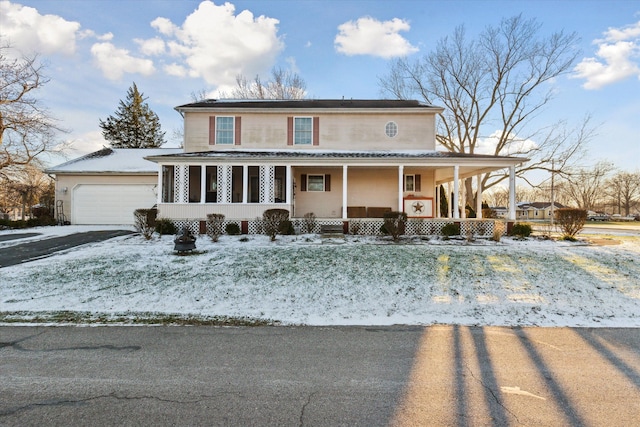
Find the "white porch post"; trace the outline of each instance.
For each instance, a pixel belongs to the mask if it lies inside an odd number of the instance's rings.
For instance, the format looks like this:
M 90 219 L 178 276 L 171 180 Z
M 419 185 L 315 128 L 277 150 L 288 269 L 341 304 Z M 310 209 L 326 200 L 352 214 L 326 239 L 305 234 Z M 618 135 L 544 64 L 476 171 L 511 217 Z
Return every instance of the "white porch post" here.
M 477 183 L 477 190 L 476 211 L 476 216 L 478 219 L 482 219 L 482 190 L 483 192 L 482 184 L 482 180 L 481 175 L 477 175 L 476 177 Z
M 515 166 L 510 166 L 509 173 L 509 220 L 516 220 L 516 207 L 515 184 Z
M 461 199 L 462 203 L 461 210 L 461 218 L 464 219 L 466 218 L 466 179 L 463 178 L 461 181 Z
M 242 169 L 243 176 L 242 183 L 243 181 L 242 192 L 242 202 L 243 204 L 247 204 L 248 200 L 248 183 L 249 179 L 248 170 L 248 164 L 247 166 L 246 164 L 242 166 L 243 170 Z
M 452 208 L 453 212 L 453 219 L 460 219 L 459 204 L 459 165 L 454 165 L 454 175 L 453 179 L 454 181 L 453 204 Z
M 402 212 L 404 209 L 403 203 L 404 177 L 404 167 L 403 165 L 399 165 L 398 170 L 398 212 Z M 415 183 L 414 181 L 414 185 L 415 187 Z
M 206 165 L 200 165 L 201 171 L 201 184 L 200 182 L 201 188 L 200 203 L 205 203 L 206 201 Z
M 174 165 L 175 175 L 175 179 L 177 183 L 177 191 L 175 195 L 175 201 L 178 203 L 188 203 L 189 191 L 189 165 Z
M 291 205 L 292 203 L 292 169 L 291 165 L 286 165 L 286 192 L 285 199 L 286 197 L 285 203 Z
M 348 196 L 347 192 L 348 186 L 348 166 L 343 164 L 342 191 L 342 217 L 345 221 L 348 217 L 347 206 L 348 200 Z
M 158 191 L 157 194 L 157 206 L 158 206 L 162 203 L 163 187 L 162 185 L 163 181 L 163 173 L 164 165 L 160 164 L 159 163 L 158 182 L 157 187 Z

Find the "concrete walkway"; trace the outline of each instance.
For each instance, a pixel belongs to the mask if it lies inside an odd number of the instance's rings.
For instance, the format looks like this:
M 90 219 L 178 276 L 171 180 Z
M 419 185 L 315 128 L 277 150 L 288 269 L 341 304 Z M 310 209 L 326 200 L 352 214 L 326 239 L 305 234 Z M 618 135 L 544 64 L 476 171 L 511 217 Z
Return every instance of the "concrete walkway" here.
M 49 238 L 15 245 L 4 248 L 0 248 L 0 268 L 19 264 L 50 256 L 54 253 L 82 245 L 90 243 L 98 242 L 125 235 L 134 233 L 128 230 L 102 230 L 73 234 L 60 237 Z M 12 235 L 21 238 L 29 236 Z

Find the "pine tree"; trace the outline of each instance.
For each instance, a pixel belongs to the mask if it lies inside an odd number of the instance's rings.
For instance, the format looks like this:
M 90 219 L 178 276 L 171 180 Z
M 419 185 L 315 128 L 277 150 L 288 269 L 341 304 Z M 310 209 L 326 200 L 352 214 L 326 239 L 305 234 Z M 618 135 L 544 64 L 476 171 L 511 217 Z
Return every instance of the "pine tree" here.
M 115 114 L 110 116 L 104 121 L 100 119 L 100 126 L 103 130 L 102 134 L 106 140 L 110 142 L 111 147 L 116 148 L 156 148 L 165 143 L 164 137 L 165 133 L 161 131 L 161 128 L 157 114 L 153 112 L 145 101 L 143 94 L 139 92 L 135 82 L 127 93 L 126 101 L 120 100 L 119 106 Z

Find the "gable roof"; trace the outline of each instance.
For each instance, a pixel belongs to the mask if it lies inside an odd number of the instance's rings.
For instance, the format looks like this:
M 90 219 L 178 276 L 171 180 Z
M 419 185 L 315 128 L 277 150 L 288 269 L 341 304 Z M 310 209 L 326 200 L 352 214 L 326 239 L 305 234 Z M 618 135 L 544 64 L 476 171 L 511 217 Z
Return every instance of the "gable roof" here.
M 350 99 L 346 100 L 326 99 L 276 100 L 243 100 L 223 99 L 221 100 L 211 99 L 201 101 L 182 105 L 174 108 L 179 111 L 191 109 L 300 109 L 387 109 L 433 109 L 438 111 L 442 110 L 441 108 L 425 104 L 415 100 L 386 100 L 382 99 L 366 100 L 356 100 Z
M 110 148 L 106 147 L 102 149 L 88 154 L 78 158 L 47 169 L 45 172 L 49 174 L 110 173 L 153 174 L 157 173 L 157 164 L 146 160 L 145 157 L 181 153 L 183 149 L 175 148 L 140 149 Z

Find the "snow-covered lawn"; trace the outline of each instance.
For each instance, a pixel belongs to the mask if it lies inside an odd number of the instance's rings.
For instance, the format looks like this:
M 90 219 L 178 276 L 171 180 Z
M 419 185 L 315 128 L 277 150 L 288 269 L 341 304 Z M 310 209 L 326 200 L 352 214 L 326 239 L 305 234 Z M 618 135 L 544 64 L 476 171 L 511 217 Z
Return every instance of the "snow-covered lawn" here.
M 363 325 L 456 323 L 466 325 L 612 326 L 640 327 L 640 237 L 622 236 L 620 245 L 593 245 L 532 239 L 521 241 L 505 238 L 499 243 L 489 241 L 475 242 L 410 239 L 398 245 L 381 238 L 349 236 L 344 240 L 324 240 L 315 235 L 279 236 L 277 242 L 270 242 L 266 236 L 222 236 L 217 244 L 202 235 L 196 243 L 198 253 L 187 256 L 174 255 L 171 235 L 149 241 L 135 235 L 81 247 L 44 259 L 17 266 L 0 269 L 0 313 L 26 312 L 25 316 L 54 311 L 74 311 L 116 315 L 141 313 L 176 314 L 198 317 L 223 316 L 265 319 L 286 324 L 330 325 Z M 75 227 L 51 227 L 59 233 L 83 230 Z M 14 240 L 0 243 L 3 248 L 25 240 Z

